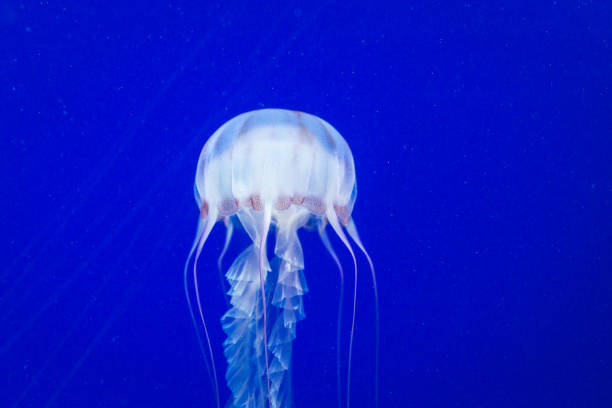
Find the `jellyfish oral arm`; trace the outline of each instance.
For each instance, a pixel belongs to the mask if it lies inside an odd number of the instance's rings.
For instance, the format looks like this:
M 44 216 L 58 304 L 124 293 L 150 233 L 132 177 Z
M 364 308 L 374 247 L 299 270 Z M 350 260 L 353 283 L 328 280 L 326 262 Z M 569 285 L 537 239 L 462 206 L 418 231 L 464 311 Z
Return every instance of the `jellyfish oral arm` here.
M 258 260 L 258 247 L 251 245 L 238 256 L 227 272 L 226 277 L 230 285 L 229 291 L 231 307 L 222 318 L 222 325 L 227 337 L 224 343 L 224 352 L 228 365 L 225 377 L 232 394 L 232 406 L 251 406 L 264 407 L 266 395 L 265 384 L 265 363 L 263 359 L 263 314 L 261 306 L 260 284 Z M 267 276 L 269 270 L 266 268 L 263 276 Z
M 232 402 L 229 407 L 251 406 L 256 407 L 266 407 L 266 399 L 273 408 L 293 406 L 293 400 L 291 382 L 291 366 L 292 342 L 296 335 L 296 323 L 304 317 L 302 296 L 307 290 L 303 272 L 303 259 L 302 250 L 297 235 L 295 223 L 279 225 L 276 237 L 275 257 L 270 266 L 265 258 L 261 263 L 261 236 L 253 237 L 255 242 L 239 255 L 225 276 L 230 284 L 231 308 L 222 318 L 223 329 L 228 336 L 224 343 L 224 351 L 228 365 L 226 380 L 232 394 Z M 267 311 L 267 321 L 264 325 L 263 300 L 265 296 Z M 251 217 L 241 217 L 241 222 L 250 222 Z M 264 292 L 262 295 L 260 278 L 263 279 Z M 267 352 L 270 358 L 268 367 L 265 360 Z M 267 350 L 263 348 L 267 341 Z
M 281 223 L 276 235 L 275 256 L 273 263 L 277 276 L 271 303 L 276 314 L 276 320 L 271 329 L 271 334 L 269 338 L 268 347 L 273 357 L 270 368 L 270 372 L 272 383 L 271 401 L 275 403 L 274 407 L 292 407 L 291 367 L 292 343 L 296 336 L 296 330 L 297 322 L 305 318 L 303 302 L 303 296 L 308 290 L 305 279 L 304 270 L 303 252 L 297 234 L 297 229 L 307 220 L 298 218 L 295 222 Z

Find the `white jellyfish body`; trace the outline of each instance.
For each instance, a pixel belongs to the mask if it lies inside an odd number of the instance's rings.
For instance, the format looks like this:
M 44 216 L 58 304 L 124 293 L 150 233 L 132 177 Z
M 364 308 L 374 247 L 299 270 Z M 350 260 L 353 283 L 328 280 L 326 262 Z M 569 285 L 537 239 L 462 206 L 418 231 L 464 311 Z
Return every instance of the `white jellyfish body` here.
M 195 251 L 193 274 L 197 308 L 207 341 L 217 402 L 220 407 L 218 386 L 213 354 L 201 305 L 197 281 L 197 260 L 215 221 L 224 220 L 229 229 L 223 255 L 231 237 L 231 217 L 236 217 L 254 242 L 238 256 L 225 275 L 229 283 L 230 308 L 221 319 L 227 338 L 224 343 L 224 352 L 228 365 L 225 378 L 232 395 L 227 407 L 293 407 L 291 380 L 291 352 L 297 321 L 304 318 L 302 296 L 307 290 L 304 274 L 304 261 L 297 231 L 307 223 L 317 225 L 323 242 L 338 264 L 342 277 L 342 270 L 325 234 L 325 225 L 329 223 L 350 251 L 355 265 L 355 295 L 357 280 L 357 266 L 354 255 L 342 226 L 365 253 L 351 217 L 356 195 L 354 163 L 350 148 L 343 138 L 330 124 L 315 116 L 300 112 L 277 109 L 264 109 L 241 114 L 222 125 L 205 144 L 198 161 L 194 189 L 200 212 L 198 231 L 188 262 Z M 271 226 L 275 226 L 276 240 L 273 260 L 267 262 L 266 241 Z M 347 407 L 350 400 L 350 372 L 355 304 L 354 296 L 347 382 Z M 187 264 L 185 270 L 185 289 L 195 325 L 195 316 L 187 285 Z
M 355 198 L 355 175 L 352 154 L 344 139 L 330 124 L 314 116 L 305 113 L 275 109 L 265 109 L 242 114 L 227 122 L 212 135 L 202 150 L 197 168 L 195 186 L 196 199 L 200 206 L 205 205 L 205 210 L 217 210 L 220 216 L 230 215 L 242 208 L 262 209 L 269 205 L 273 218 L 293 205 L 301 205 L 316 215 L 321 215 L 330 209 L 339 211 L 346 222 Z

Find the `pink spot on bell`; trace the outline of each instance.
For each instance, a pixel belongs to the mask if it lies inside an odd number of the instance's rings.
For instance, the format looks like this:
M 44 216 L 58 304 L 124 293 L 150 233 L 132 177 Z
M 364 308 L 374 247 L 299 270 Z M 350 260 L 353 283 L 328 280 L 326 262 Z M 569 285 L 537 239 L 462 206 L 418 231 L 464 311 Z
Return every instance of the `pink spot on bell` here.
M 207 202 L 205 201 L 204 200 L 200 209 L 200 213 L 203 220 L 204 219 L 207 217 L 209 210 L 209 206 Z
M 313 213 L 320 215 L 325 213 L 325 204 L 320 198 L 312 196 L 309 196 L 304 198 L 302 205 L 312 212 Z
M 252 195 L 248 200 L 250 205 L 254 210 L 259 211 L 263 210 L 263 204 L 260 196 L 258 195 Z
M 239 208 L 239 204 L 237 200 L 233 198 L 229 198 L 222 200 L 219 206 L 219 215 L 223 216 L 230 215 L 231 215 L 237 212 Z
M 279 197 L 278 197 L 275 203 L 275 208 L 278 210 L 285 210 L 289 208 L 291 206 L 292 202 L 291 198 L 287 196 L 281 196 Z
M 334 204 L 334 209 L 337 216 L 341 223 L 345 225 L 349 222 L 350 218 L 350 214 L 348 208 L 345 206 L 341 206 Z

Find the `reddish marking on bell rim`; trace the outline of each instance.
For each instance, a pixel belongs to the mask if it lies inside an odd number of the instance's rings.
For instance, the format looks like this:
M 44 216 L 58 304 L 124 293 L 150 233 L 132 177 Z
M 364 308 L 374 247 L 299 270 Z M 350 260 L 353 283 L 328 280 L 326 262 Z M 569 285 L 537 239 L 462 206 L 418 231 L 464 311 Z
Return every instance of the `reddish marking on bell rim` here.
M 309 196 L 304 198 L 302 205 L 305 207 L 313 213 L 318 214 L 320 215 L 325 213 L 325 204 L 320 198 L 312 196 Z
M 202 219 L 205 219 L 207 217 L 209 210 L 209 206 L 207 202 L 205 200 L 202 204 L 200 211 L 200 212 Z
M 250 205 L 254 210 L 259 211 L 263 210 L 263 204 L 259 195 L 251 195 L 253 196 L 249 197 L 248 201 Z
M 239 204 L 237 200 L 233 198 L 228 198 L 221 201 L 221 202 L 219 206 L 219 215 L 224 216 L 233 214 L 238 211 L 239 207 Z
M 334 205 L 334 209 L 337 216 L 341 223 L 345 225 L 349 222 L 350 218 L 350 214 L 348 209 L 346 206 L 342 206 L 335 204 Z
M 291 197 L 291 202 L 296 205 L 300 205 L 302 204 L 304 200 L 304 196 L 302 195 L 295 195 Z
M 287 196 L 281 196 L 279 197 L 278 197 L 275 203 L 275 208 L 278 210 L 285 210 L 289 208 L 291 206 L 292 202 L 291 198 Z

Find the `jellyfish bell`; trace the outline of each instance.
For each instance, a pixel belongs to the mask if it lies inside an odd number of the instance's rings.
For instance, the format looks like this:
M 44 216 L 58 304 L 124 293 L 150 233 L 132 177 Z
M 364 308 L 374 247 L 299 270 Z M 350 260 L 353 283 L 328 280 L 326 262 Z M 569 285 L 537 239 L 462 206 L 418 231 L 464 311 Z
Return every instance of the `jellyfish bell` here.
M 195 189 L 196 199 L 205 216 L 211 208 L 216 209 L 220 217 L 231 215 L 243 207 L 261 211 L 266 204 L 274 217 L 294 205 L 300 206 L 318 216 L 324 215 L 328 209 L 333 210 L 346 224 L 355 200 L 356 190 L 353 158 L 347 143 L 330 124 L 314 116 L 305 113 L 275 109 L 265 109 L 242 114 L 227 122 L 212 135 L 201 152 L 196 174 Z
M 357 261 L 343 227 L 367 257 L 376 289 L 374 270 L 371 261 L 360 240 L 351 215 L 356 197 L 356 182 L 353 157 L 350 148 L 340 133 L 324 120 L 306 113 L 277 109 L 263 109 L 242 114 L 226 122 L 208 139 L 201 152 L 197 166 L 194 190 L 200 213 L 197 234 L 185 268 L 185 290 L 194 322 L 196 311 L 199 316 L 207 342 L 217 405 L 220 406 L 217 375 L 197 283 L 197 261 L 206 240 L 216 222 L 222 219 L 228 228 L 224 247 L 221 256 L 225 253 L 233 232 L 231 217 L 237 219 L 252 240 L 252 244 L 239 255 L 225 274 L 229 285 L 229 309 L 222 318 L 222 325 L 227 337 L 223 344 L 228 366 L 225 377 L 232 396 L 227 407 L 292 407 L 293 403 L 290 371 L 292 348 L 297 322 L 304 318 L 303 297 L 307 290 L 302 249 L 297 234 L 298 229 L 306 227 L 317 228 L 324 244 L 336 262 L 343 280 L 342 268 L 325 233 L 325 226 L 329 224 L 349 250 L 354 263 L 355 279 L 347 374 L 347 407 L 350 403 L 350 374 L 355 315 L 357 276 Z M 193 277 L 197 309 L 193 308 L 187 282 L 187 266 L 194 252 Z M 272 226 L 275 232 L 274 258 L 269 263 L 266 251 L 266 241 Z

